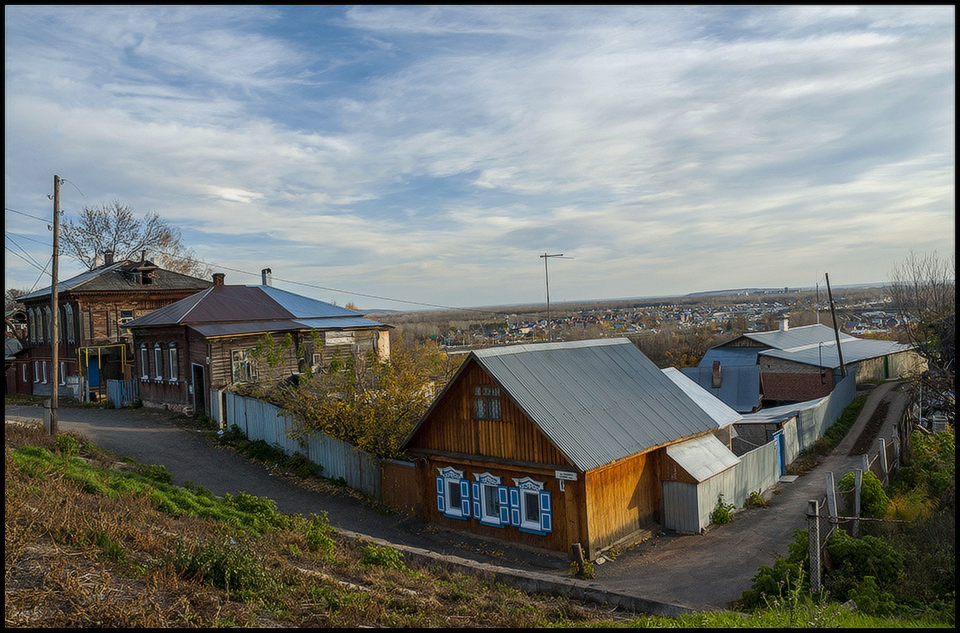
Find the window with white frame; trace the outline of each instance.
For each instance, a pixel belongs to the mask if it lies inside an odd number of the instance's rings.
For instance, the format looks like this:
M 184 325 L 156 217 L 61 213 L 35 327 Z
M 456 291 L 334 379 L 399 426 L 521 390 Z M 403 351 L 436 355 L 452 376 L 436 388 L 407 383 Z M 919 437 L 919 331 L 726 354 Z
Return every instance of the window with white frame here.
M 169 381 L 174 382 L 178 381 L 179 376 L 178 353 L 178 349 L 176 343 L 170 342 L 168 347 L 169 363 Z
M 28 364 L 24 362 L 24 363 L 21 364 L 22 376 L 22 382 L 26 383 L 28 380 Z
M 140 350 L 141 380 L 148 380 L 149 378 L 148 352 L 146 343 L 141 343 Z
M 520 479 L 513 479 L 517 487 L 510 489 L 510 503 L 511 523 L 519 527 L 521 531 L 544 534 L 552 531 L 552 513 L 550 493 L 545 490 L 544 482 L 536 481 L 528 477 Z
M 52 312 L 50 307 L 45 307 L 43 312 L 44 318 L 44 328 L 45 336 L 44 341 L 48 342 L 52 342 Z
M 59 382 L 62 386 L 66 384 L 67 364 L 61 361 L 59 364 Z
M 154 348 L 155 380 L 163 380 L 163 351 L 160 342 L 154 342 Z
M 477 481 L 472 483 L 473 516 L 486 524 L 502 527 L 509 522 L 508 516 L 502 516 L 502 510 L 505 510 L 508 502 L 506 495 L 507 489 L 501 485 L 501 478 L 488 473 L 475 474 Z
M 41 361 L 41 378 L 42 378 L 41 382 L 45 384 L 48 382 L 47 373 L 48 361 Z
M 75 342 L 75 324 L 73 308 L 71 304 L 66 304 L 64 308 L 65 316 L 65 323 L 66 337 L 68 342 L 71 343 Z
M 436 479 L 437 501 L 437 509 L 448 517 L 460 519 L 468 519 L 471 514 L 470 482 L 464 479 L 464 472 L 450 467 L 438 468 L 439 475 Z
M 232 375 L 234 383 L 253 382 L 257 379 L 257 372 L 250 354 L 250 350 L 232 350 Z

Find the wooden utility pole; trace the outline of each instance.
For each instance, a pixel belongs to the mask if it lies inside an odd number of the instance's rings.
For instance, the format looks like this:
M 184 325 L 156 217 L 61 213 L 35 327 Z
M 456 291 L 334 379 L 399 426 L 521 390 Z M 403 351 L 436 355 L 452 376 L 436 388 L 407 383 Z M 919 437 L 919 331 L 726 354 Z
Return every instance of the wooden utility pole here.
M 543 253 L 545 254 L 538 256 L 544 259 L 545 269 L 546 295 L 547 319 L 547 340 L 550 341 L 552 337 L 550 321 L 550 309 L 549 286 L 548 268 L 547 266 L 548 258 L 555 257 L 570 259 L 570 257 L 566 257 L 562 254 L 551 254 Z
M 59 220 L 60 179 L 56 174 L 54 178 L 53 245 L 51 276 L 52 281 L 51 288 L 51 310 L 52 314 L 51 329 L 51 349 L 52 375 L 50 409 L 50 424 L 49 429 L 50 435 L 55 437 L 58 432 L 59 369 L 59 330 L 58 281 Z
M 829 279 L 828 273 L 825 273 L 825 276 L 831 312 L 837 345 L 837 349 L 840 366 L 841 378 L 845 378 L 846 374 L 842 354 L 839 333 L 839 328 L 838 330 L 835 310 Z

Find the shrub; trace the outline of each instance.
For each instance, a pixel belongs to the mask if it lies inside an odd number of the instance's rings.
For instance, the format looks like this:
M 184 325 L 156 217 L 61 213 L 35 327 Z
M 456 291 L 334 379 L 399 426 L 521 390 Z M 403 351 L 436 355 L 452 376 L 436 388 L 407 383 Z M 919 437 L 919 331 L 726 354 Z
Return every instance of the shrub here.
M 331 553 L 335 548 L 335 543 L 331 537 L 332 529 L 327 521 L 325 512 L 318 516 L 312 515 L 307 524 L 307 530 L 305 539 L 308 548 L 311 552 L 315 552 L 319 551 L 327 555 Z
M 863 472 L 861 484 L 861 513 L 865 516 L 879 518 L 885 515 L 889 500 L 880 481 L 874 473 L 870 471 Z M 848 472 L 837 482 L 837 488 L 843 490 L 853 489 L 855 484 L 855 472 Z
M 788 556 L 775 559 L 773 567 L 762 565 L 753 578 L 751 589 L 744 591 L 738 599 L 735 606 L 740 609 L 750 610 L 765 607 L 770 599 L 782 599 L 791 587 L 804 591 L 809 591 L 809 581 L 804 571 L 808 564 L 808 530 L 794 530 L 794 539 L 788 546 Z
M 170 484 L 173 480 L 172 475 L 167 470 L 164 465 L 154 464 L 146 467 L 143 474 L 148 478 L 157 482 Z
M 718 500 L 717 505 L 711 515 L 711 522 L 720 525 L 727 524 L 732 521 L 732 511 L 736 507 L 732 504 L 728 504 L 724 502 L 723 493 L 718 494 Z
M 375 544 L 370 544 L 365 547 L 362 553 L 361 560 L 361 564 L 369 566 L 377 566 L 389 569 L 403 569 L 405 566 L 402 560 L 402 554 L 398 551 L 388 547 L 382 547 Z
M 883 616 L 892 614 L 895 608 L 895 604 L 891 593 L 880 591 L 875 578 L 867 575 L 858 586 L 850 590 L 849 597 L 856 603 L 858 610 L 869 615 Z
M 188 547 L 180 542 L 171 560 L 180 577 L 212 585 L 225 591 L 233 598 L 245 599 L 251 596 L 268 592 L 274 584 L 253 549 L 247 545 L 239 544 L 231 539 L 227 541 L 210 543 L 200 546 Z
M 904 568 L 903 554 L 885 539 L 872 536 L 864 536 L 855 540 L 842 529 L 838 529 L 827 542 L 827 550 L 833 561 L 835 569 L 828 574 L 828 580 L 838 598 L 842 600 L 849 598 L 849 591 L 859 584 L 860 580 L 868 576 L 873 576 L 881 588 L 892 587 L 898 580 Z
M 744 508 L 759 507 L 767 507 L 768 503 L 762 496 L 761 492 L 759 490 L 755 491 L 752 491 L 747 499 L 744 504 Z
M 55 442 L 56 446 L 62 457 L 66 459 L 79 454 L 79 444 L 76 438 L 70 435 L 61 433 L 56 435 Z

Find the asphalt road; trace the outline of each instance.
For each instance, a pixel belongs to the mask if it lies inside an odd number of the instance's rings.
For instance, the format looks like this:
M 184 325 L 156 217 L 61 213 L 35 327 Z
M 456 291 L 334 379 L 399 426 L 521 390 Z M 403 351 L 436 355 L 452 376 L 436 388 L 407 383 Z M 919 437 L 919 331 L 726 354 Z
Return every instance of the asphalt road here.
M 219 494 L 244 492 L 274 499 L 280 512 L 305 514 L 326 512 L 333 526 L 392 542 L 508 567 L 562 574 L 570 564 L 562 557 L 549 555 L 424 524 L 420 519 L 388 513 L 343 492 L 320 492 L 307 489 L 230 450 L 216 446 L 176 415 L 143 409 L 100 410 L 102 409 L 59 409 L 60 430 L 78 431 L 103 448 L 145 463 L 164 465 L 179 485 L 189 480 Z M 825 473 L 832 470 L 837 478 L 860 463 L 859 458 L 845 455 L 881 399 L 892 398 L 886 428 L 903 407 L 901 393 L 891 392 L 892 382 L 873 390 L 848 437 L 819 466 L 792 483 L 776 485 L 783 492 L 770 496 L 770 507 L 739 511 L 731 524 L 714 527 L 701 536 L 660 536 L 621 553 L 615 559 L 596 566 L 592 586 L 701 610 L 724 609 L 747 588 L 760 565 L 771 565 L 777 556 L 786 556 L 793 530 L 806 528 L 805 511 L 809 499 L 820 498 L 825 488 Z M 6 406 L 6 419 L 42 419 L 41 407 Z

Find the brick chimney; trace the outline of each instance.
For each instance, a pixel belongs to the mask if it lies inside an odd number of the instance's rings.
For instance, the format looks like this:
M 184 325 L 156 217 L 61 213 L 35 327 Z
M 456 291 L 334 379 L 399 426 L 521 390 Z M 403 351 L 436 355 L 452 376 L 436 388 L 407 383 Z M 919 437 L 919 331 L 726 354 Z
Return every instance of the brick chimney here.
M 105 250 L 104 255 L 105 265 L 109 266 L 114 263 L 114 250 Z
M 269 268 L 265 268 L 261 270 L 262 282 L 262 286 L 272 286 L 272 270 Z
M 721 365 L 720 361 L 714 361 L 712 367 L 712 379 L 711 384 L 712 388 L 717 389 L 721 388 L 722 380 Z
M 214 286 L 223 286 L 224 282 L 225 274 L 223 273 L 215 273 L 212 275 Z
M 789 330 L 788 315 L 784 315 L 780 317 L 779 330 L 785 332 Z

